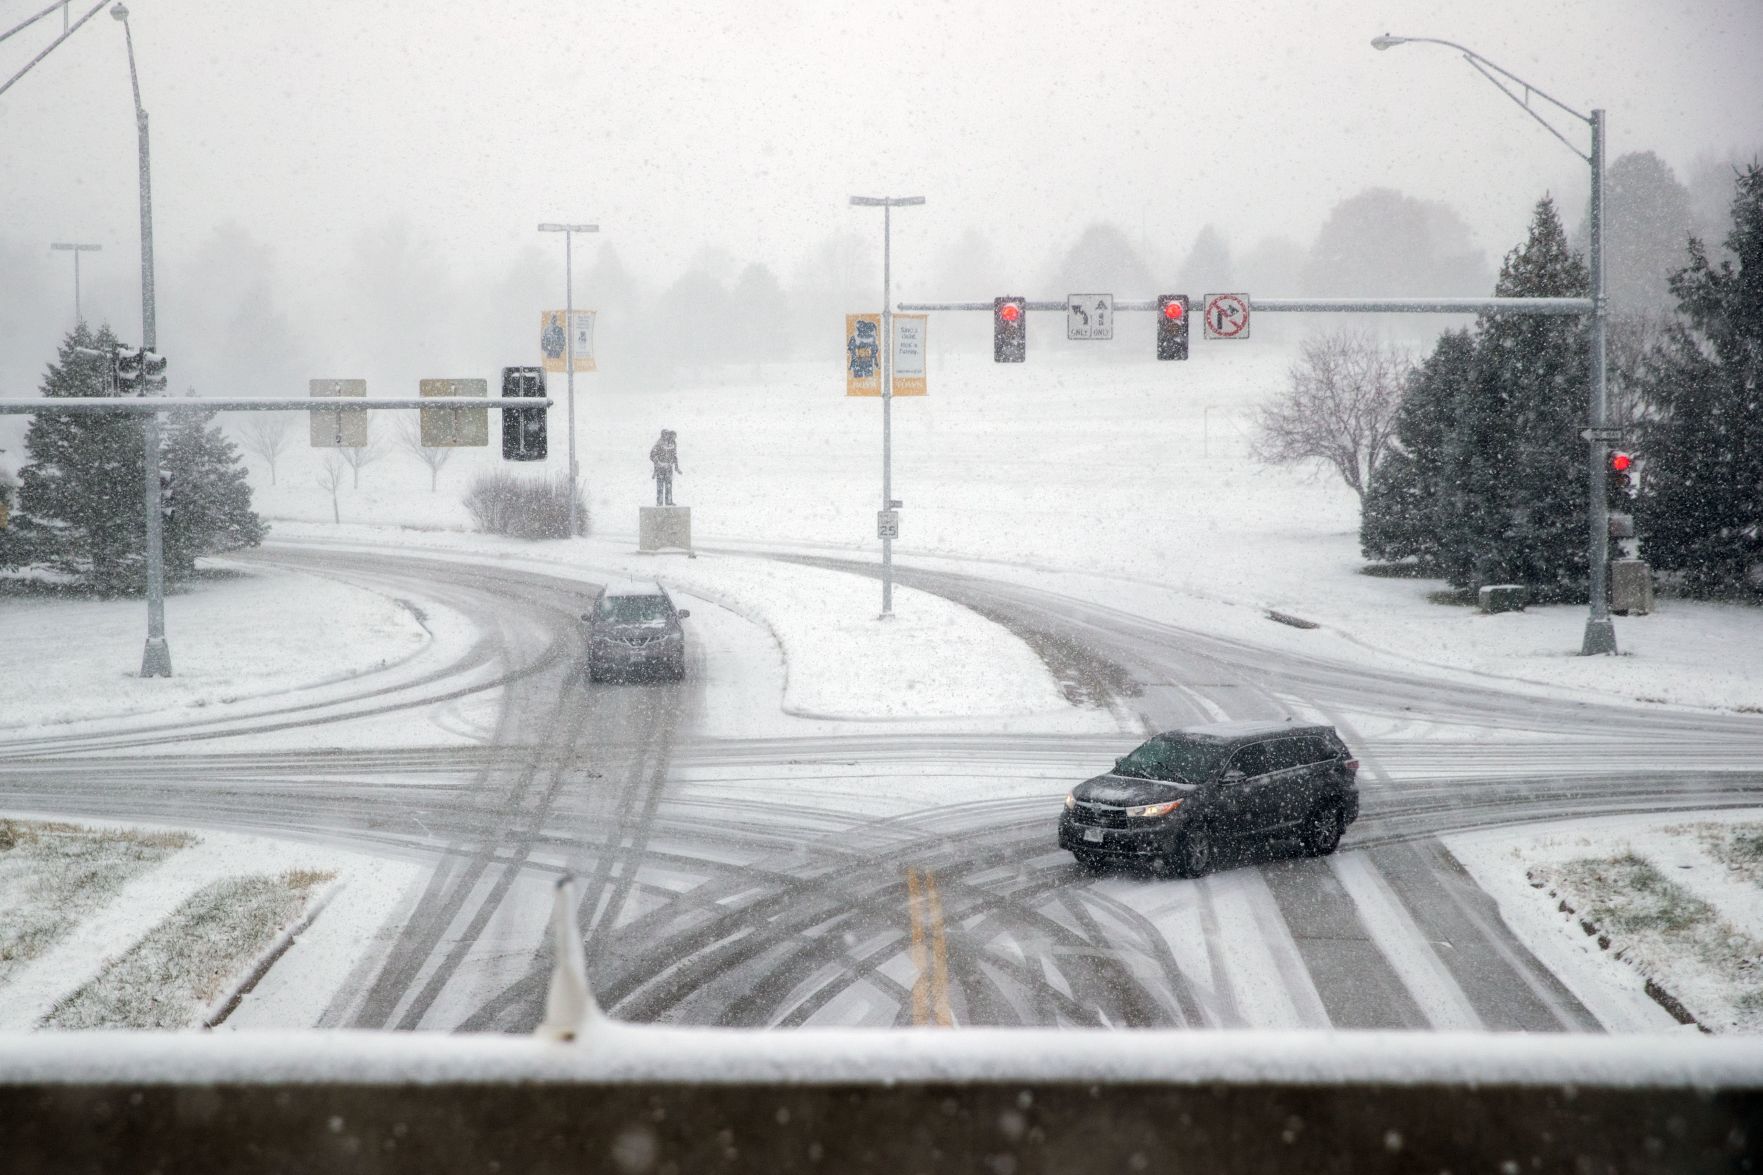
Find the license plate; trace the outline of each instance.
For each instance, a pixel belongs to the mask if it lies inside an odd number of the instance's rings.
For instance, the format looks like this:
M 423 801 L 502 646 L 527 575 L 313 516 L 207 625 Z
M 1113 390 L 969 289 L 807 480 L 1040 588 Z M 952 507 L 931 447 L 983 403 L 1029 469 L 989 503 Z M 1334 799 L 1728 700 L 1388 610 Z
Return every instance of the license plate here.
M 1083 836 L 1083 840 L 1088 843 L 1103 843 L 1104 839 L 1104 832 L 1099 829 L 1092 828 L 1084 830 Z

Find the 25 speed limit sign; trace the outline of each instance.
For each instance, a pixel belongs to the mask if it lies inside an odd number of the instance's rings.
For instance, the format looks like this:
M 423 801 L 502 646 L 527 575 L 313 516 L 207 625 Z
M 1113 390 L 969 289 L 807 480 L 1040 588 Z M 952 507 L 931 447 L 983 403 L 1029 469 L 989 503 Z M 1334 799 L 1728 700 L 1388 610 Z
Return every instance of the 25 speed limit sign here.
M 1247 293 L 1222 293 L 1205 295 L 1203 316 L 1205 337 L 1209 339 L 1245 339 L 1249 338 L 1250 312 L 1250 299 Z

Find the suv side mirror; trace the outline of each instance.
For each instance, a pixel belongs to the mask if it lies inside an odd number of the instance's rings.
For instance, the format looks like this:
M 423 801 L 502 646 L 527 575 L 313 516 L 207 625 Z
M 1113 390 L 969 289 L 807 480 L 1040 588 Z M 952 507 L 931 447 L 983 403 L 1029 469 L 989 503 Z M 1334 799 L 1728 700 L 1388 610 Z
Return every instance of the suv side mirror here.
M 676 617 L 681 620 L 689 618 L 691 614 L 689 610 L 685 609 L 681 609 L 676 612 Z

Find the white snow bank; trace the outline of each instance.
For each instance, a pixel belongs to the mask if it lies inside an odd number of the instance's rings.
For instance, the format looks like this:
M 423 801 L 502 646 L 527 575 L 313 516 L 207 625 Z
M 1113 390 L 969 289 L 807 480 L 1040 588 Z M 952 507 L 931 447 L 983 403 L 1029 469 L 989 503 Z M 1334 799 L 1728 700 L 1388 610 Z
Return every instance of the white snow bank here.
M 418 865 L 309 843 L 202 830 L 198 843 L 174 853 L 124 886 L 115 897 L 53 947 L 20 968 L 0 991 L 0 1031 L 29 1029 L 60 1000 L 96 976 L 108 960 L 119 957 L 197 890 L 217 879 L 298 869 L 335 873 L 329 900 L 321 914 L 270 971 L 279 981 L 276 1023 L 316 1024 L 387 915 L 420 872 Z M 82 818 L 71 822 L 91 827 L 145 827 Z M 7 817 L 22 819 L 64 819 L 56 816 L 7 812 Z M 250 1007 L 249 995 L 240 1011 Z
M 498 1036 L 342 1032 L 184 1035 L 153 1033 L 0 1034 L 0 1085 L 75 1083 L 384 1083 L 414 1085 L 520 1082 L 846 1083 L 859 1086 L 911 1081 L 976 1082 L 1138 1080 L 1187 1085 L 1273 1081 L 1309 1085 L 1358 1081 L 1395 1084 L 1506 1083 L 1530 1087 L 1571 1085 L 1615 1088 L 1750 1089 L 1763 1082 L 1763 1053 L 1752 1041 L 1701 1037 L 1604 1037 L 1588 1034 L 1507 1034 L 1372 1032 L 966 1029 L 958 1032 L 801 1029 L 787 1032 L 635 1026 L 603 1021 L 572 1045 Z
M 6 666 L 0 674 L 0 737 L 13 738 L 48 727 L 67 734 L 69 724 L 144 715 L 175 719 L 220 718 L 246 700 L 352 680 L 400 665 L 429 647 L 432 637 L 409 611 L 386 596 L 317 576 L 214 559 L 205 563 L 215 573 L 166 598 L 166 624 L 174 671 L 171 678 L 142 679 L 139 675 L 147 612 L 143 600 L 10 598 L 0 610 L 0 646 Z
M 1707 812 L 1678 812 L 1600 817 L 1455 834 L 1442 839 L 1499 907 L 1503 918 L 1530 950 L 1612 1031 L 1684 1031 L 1683 1026 L 1644 990 L 1648 978 L 1720 1027 L 1745 1019 L 1731 1010 L 1747 990 L 1711 975 L 1701 959 L 1654 954 L 1623 960 L 1602 946 L 1579 926 L 1577 916 L 1559 910 L 1557 898 L 1533 885 L 1526 871 L 1587 858 L 1612 858 L 1631 852 L 1647 860 L 1670 881 L 1710 905 L 1724 921 L 1755 940 L 1763 939 L 1763 889 L 1712 858 L 1689 825 L 1753 823 L 1763 818 L 1763 808 Z
M 880 587 L 876 579 L 785 562 L 731 555 L 649 556 L 633 553 L 627 545 L 598 539 L 536 544 L 488 536 L 438 533 L 421 535 L 368 528 L 277 524 L 269 549 L 283 542 L 389 554 L 388 533 L 396 533 L 396 547 L 414 554 L 444 552 L 463 561 L 495 563 L 593 583 L 611 578 L 657 578 L 674 591 L 707 599 L 767 629 L 782 650 L 786 667 L 782 711 L 799 717 L 852 721 L 961 718 L 985 720 L 1070 715 L 1074 710 L 1039 657 L 1005 628 L 935 595 L 896 586 L 893 619 L 879 620 Z M 1110 715 L 1093 711 L 1078 723 L 1084 730 L 1113 731 L 1118 727 Z

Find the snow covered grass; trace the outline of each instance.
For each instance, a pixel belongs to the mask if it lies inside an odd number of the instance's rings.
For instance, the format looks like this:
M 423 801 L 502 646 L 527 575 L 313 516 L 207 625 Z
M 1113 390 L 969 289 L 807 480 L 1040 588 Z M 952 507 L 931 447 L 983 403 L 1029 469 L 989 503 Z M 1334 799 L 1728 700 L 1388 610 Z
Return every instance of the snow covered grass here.
M 1533 950 L 1612 1028 L 1632 1026 L 1615 993 L 1644 995 L 1672 1014 L 1718 1032 L 1763 1033 L 1763 887 L 1757 883 L 1763 864 L 1763 825 L 1750 813 L 1715 814 L 1687 823 L 1679 816 L 1620 817 L 1560 823 L 1523 830 L 1500 830 L 1448 838 L 1451 849 L 1501 905 L 1502 914 Z
M 192 842 L 196 838 L 181 832 L 89 828 L 72 824 L 0 820 L 0 990 L 26 961 L 34 960 L 72 932 L 82 921 L 113 898 L 126 883 Z
M 224 1026 L 315 1026 L 379 942 L 383 924 L 420 874 L 418 866 L 312 844 L 239 835 L 8 818 L 0 827 L 0 1030 L 40 1027 L 191 1027 L 230 1012 Z
M 1292 350 L 1277 340 L 1200 346 L 1187 364 L 1118 363 L 1094 350 L 1077 354 L 1038 349 L 1022 368 L 992 364 L 980 344 L 939 353 L 934 322 L 930 395 L 894 405 L 894 494 L 903 500 L 901 562 L 947 560 L 1035 583 L 1060 575 L 1091 598 L 1156 609 L 1145 614 L 1271 643 L 1285 640 L 1265 618 L 1270 608 L 1318 622 L 1303 638 L 1341 659 L 1426 666 L 1444 676 L 1507 678 L 1528 688 L 1654 703 L 1763 710 L 1763 682 L 1746 651 L 1763 643 L 1763 608 L 1664 600 L 1650 617 L 1616 618 L 1620 658 L 1579 658 L 1585 608 L 1553 605 L 1495 617 L 1429 602 L 1440 581 L 1366 576 L 1357 541 L 1358 499 L 1335 476 L 1252 463 L 1245 447 L 1256 407 L 1283 388 Z M 683 468 L 675 497 L 694 508 L 694 538 L 703 547 L 798 548 L 873 558 L 880 483 L 880 405 L 844 396 L 837 352 L 826 363 L 769 367 L 762 379 L 639 391 L 590 380 L 578 396 L 579 442 L 597 536 L 633 541 L 638 507 L 652 498 L 647 450 L 662 426 L 679 431 Z M 495 450 L 461 451 L 431 495 L 422 464 L 398 457 L 369 469 L 360 491 L 345 491 L 344 521 L 458 532 L 471 527 L 460 497 L 472 474 L 498 465 Z M 311 478 L 312 451 L 290 453 L 281 486 L 256 485 L 260 506 L 270 518 L 330 524 L 330 501 Z M 552 458 L 533 473 L 562 465 L 564 420 L 552 410 Z
M 116 1028 L 169 1029 L 193 1027 L 205 1021 L 207 1009 L 304 914 L 318 887 L 334 878 L 334 873 L 303 869 L 275 875 L 258 874 L 218 879 L 201 888 L 93 979 L 59 1002 L 41 1021 L 43 1027 L 62 1029 Z
M 431 645 L 432 637 L 409 611 L 390 598 L 318 576 L 217 563 L 201 578 L 166 599 L 166 620 L 175 676 L 143 680 L 138 674 L 147 618 L 145 604 L 139 599 L 119 600 L 33 595 L 9 598 L 0 609 L 0 648 L 6 649 L 6 669 L 0 676 L 0 738 L 92 720 L 112 720 L 146 714 L 187 719 L 226 716 L 231 706 L 251 698 L 348 681 L 404 663 Z

